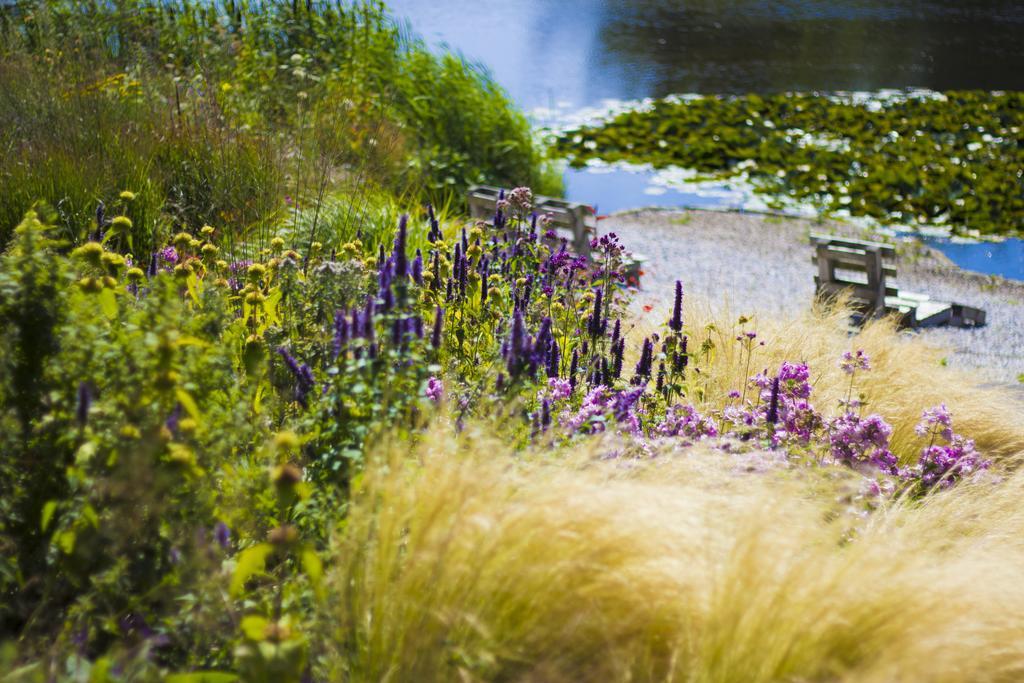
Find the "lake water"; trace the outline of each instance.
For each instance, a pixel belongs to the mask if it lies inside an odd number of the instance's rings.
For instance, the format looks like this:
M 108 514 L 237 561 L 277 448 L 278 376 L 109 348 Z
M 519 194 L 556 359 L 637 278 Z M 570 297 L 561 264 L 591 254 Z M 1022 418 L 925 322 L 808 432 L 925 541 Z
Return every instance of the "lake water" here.
M 558 122 L 588 108 L 600 108 L 612 103 L 680 93 L 731 94 L 748 92 L 874 90 L 894 88 L 1024 90 L 1024 3 L 1019 0 L 925 0 L 888 2 L 867 0 L 507 0 L 389 0 L 395 16 L 407 18 L 420 36 L 440 49 L 444 45 L 486 66 L 518 104 L 542 122 Z M 699 188 L 675 186 L 651 171 L 602 169 L 565 172 L 568 198 L 597 205 L 601 212 L 651 205 L 725 208 L 744 204 L 743 193 L 716 186 Z M 941 244 L 940 248 L 963 267 L 1024 279 L 1024 240 L 1009 240 L 998 245 Z

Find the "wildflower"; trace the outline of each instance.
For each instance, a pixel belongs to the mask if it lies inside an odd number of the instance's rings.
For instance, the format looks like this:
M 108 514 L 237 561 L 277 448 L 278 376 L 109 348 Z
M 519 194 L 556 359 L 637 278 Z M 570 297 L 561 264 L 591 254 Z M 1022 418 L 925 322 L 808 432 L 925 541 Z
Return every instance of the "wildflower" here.
M 889 439 L 892 433 L 892 428 L 880 415 L 872 415 L 862 418 L 852 413 L 847 413 L 836 418 L 829 423 L 829 440 L 832 457 L 837 461 L 850 465 L 863 464 L 871 464 L 888 473 L 897 474 L 897 460 L 889 449 Z
M 508 196 L 508 205 L 512 208 L 523 214 L 529 212 L 532 207 L 533 197 L 531 189 L 527 187 L 517 187 L 510 192 Z
M 334 323 L 334 331 L 333 350 L 335 360 L 342 353 L 347 343 L 349 335 L 349 331 L 348 322 L 344 311 L 339 310 L 335 312 Z
M 443 396 L 443 384 L 441 380 L 434 376 L 433 376 L 428 379 L 425 395 L 428 399 L 435 403 L 440 403 Z
M 439 306 L 437 306 L 435 312 L 434 322 L 431 339 L 431 345 L 433 349 L 438 350 L 441 345 L 443 320 L 444 316 L 444 310 Z
M 653 358 L 653 344 L 650 338 L 645 338 L 643 344 L 640 358 L 635 368 L 635 376 L 633 380 L 634 384 L 638 383 L 640 378 L 646 377 L 650 377 L 652 368 Z
M 712 418 L 701 415 L 694 406 L 677 404 L 670 407 L 666 412 L 665 418 L 657 427 L 658 434 L 665 436 L 679 436 L 697 440 L 718 436 L 718 427 Z
M 315 385 L 315 381 L 310 368 L 307 364 L 299 365 L 295 358 L 290 354 L 286 348 L 282 346 L 276 350 L 281 356 L 295 380 L 294 395 L 295 400 L 303 407 L 307 407 L 308 394 Z
M 79 426 L 83 427 L 86 425 L 90 408 L 92 401 L 92 388 L 88 382 L 80 382 L 78 389 L 78 400 L 76 412 L 76 418 Z
M 766 419 L 767 423 L 774 425 L 778 420 L 779 397 L 780 385 L 780 380 L 777 375 L 772 382 L 769 407 Z
M 867 371 L 871 368 L 868 355 L 862 350 L 857 350 L 855 354 L 848 351 L 844 353 L 839 365 L 844 372 L 851 375 L 855 373 L 859 370 Z
M 123 190 L 125 191 L 120 192 L 119 197 L 121 200 L 128 201 L 133 201 L 136 197 L 135 193 L 127 190 Z
M 160 260 L 170 265 L 176 264 L 179 260 L 179 256 L 175 248 L 169 246 L 162 249 L 159 253 Z
M 915 428 L 915 432 L 920 436 L 924 436 L 934 432 L 948 441 L 953 440 L 952 421 L 952 417 L 945 404 L 943 404 L 924 410 L 922 414 L 922 421 Z
M 214 537 L 220 547 L 225 550 L 230 549 L 231 533 L 229 527 L 222 521 L 218 521 L 214 528 Z
M 395 277 L 402 281 L 408 276 L 408 261 L 406 253 L 407 237 L 407 229 L 408 215 L 403 213 L 399 220 L 397 233 L 395 237 L 393 254 L 394 260 Z
M 682 307 L 683 291 L 682 282 L 677 280 L 675 284 L 675 297 L 674 301 L 673 314 L 669 324 L 670 329 L 677 333 L 681 332 L 683 324 L 682 315 Z

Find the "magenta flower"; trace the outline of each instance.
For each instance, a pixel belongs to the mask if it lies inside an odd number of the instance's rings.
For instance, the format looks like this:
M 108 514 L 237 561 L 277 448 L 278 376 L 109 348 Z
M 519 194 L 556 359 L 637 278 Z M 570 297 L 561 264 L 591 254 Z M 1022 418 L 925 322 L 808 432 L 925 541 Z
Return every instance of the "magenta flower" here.
M 435 403 L 440 403 L 442 399 L 444 390 L 442 381 L 434 375 L 428 379 L 425 395 L 428 399 Z
M 851 375 L 860 370 L 866 371 L 871 369 L 869 357 L 863 350 L 859 349 L 854 354 L 848 351 L 843 354 L 842 359 L 839 364 L 840 368 L 846 373 Z

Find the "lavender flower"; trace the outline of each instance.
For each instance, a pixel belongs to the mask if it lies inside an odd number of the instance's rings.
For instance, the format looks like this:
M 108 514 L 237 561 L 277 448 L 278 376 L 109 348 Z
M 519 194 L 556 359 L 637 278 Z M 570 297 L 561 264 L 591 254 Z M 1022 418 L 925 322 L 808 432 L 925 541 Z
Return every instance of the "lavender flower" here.
M 443 384 L 439 378 L 433 376 L 428 379 L 427 386 L 425 392 L 426 397 L 434 403 L 440 403 L 443 396 Z
M 307 397 L 310 391 L 314 388 L 315 384 L 314 378 L 310 367 L 304 363 L 300 366 L 296 360 L 285 347 L 281 346 L 276 350 L 282 358 L 285 364 L 295 379 L 294 396 L 296 401 L 303 407 L 308 407 Z
M 844 353 L 840 362 L 840 368 L 846 373 L 852 375 L 859 370 L 867 371 L 871 368 L 868 355 L 862 350 L 857 350 L 855 354 L 848 351 Z

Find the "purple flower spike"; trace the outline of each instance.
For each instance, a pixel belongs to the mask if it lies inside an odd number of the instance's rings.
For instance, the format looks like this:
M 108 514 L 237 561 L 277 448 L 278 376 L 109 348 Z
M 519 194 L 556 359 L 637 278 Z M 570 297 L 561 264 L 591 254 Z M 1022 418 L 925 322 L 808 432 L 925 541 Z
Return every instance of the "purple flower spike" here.
M 78 399 L 76 411 L 76 418 L 80 427 L 84 427 L 87 422 L 90 408 L 92 401 L 92 391 L 88 382 L 81 382 L 78 387 Z
M 408 262 L 406 253 L 407 239 L 407 232 L 408 214 L 402 214 L 399 220 L 398 230 L 394 242 L 394 248 L 395 276 L 403 281 L 408 275 Z
M 435 351 L 440 349 L 442 337 L 442 331 L 444 315 L 444 310 L 439 306 L 437 306 L 435 312 L 434 322 L 431 339 L 431 346 Z
M 417 248 L 415 257 L 412 264 L 412 277 L 416 285 L 422 286 L 423 282 L 423 258 L 421 250 Z
M 778 422 L 779 412 L 779 400 L 780 380 L 778 376 L 773 379 L 771 393 L 769 409 L 766 418 L 767 422 L 774 425 Z
M 214 528 L 214 537 L 220 547 L 225 550 L 228 550 L 230 546 L 231 534 L 229 527 L 222 521 L 218 521 Z
M 677 280 L 675 284 L 675 297 L 674 301 L 673 314 L 669 324 L 670 329 L 677 333 L 681 332 L 683 324 L 682 313 L 683 289 L 682 282 Z

